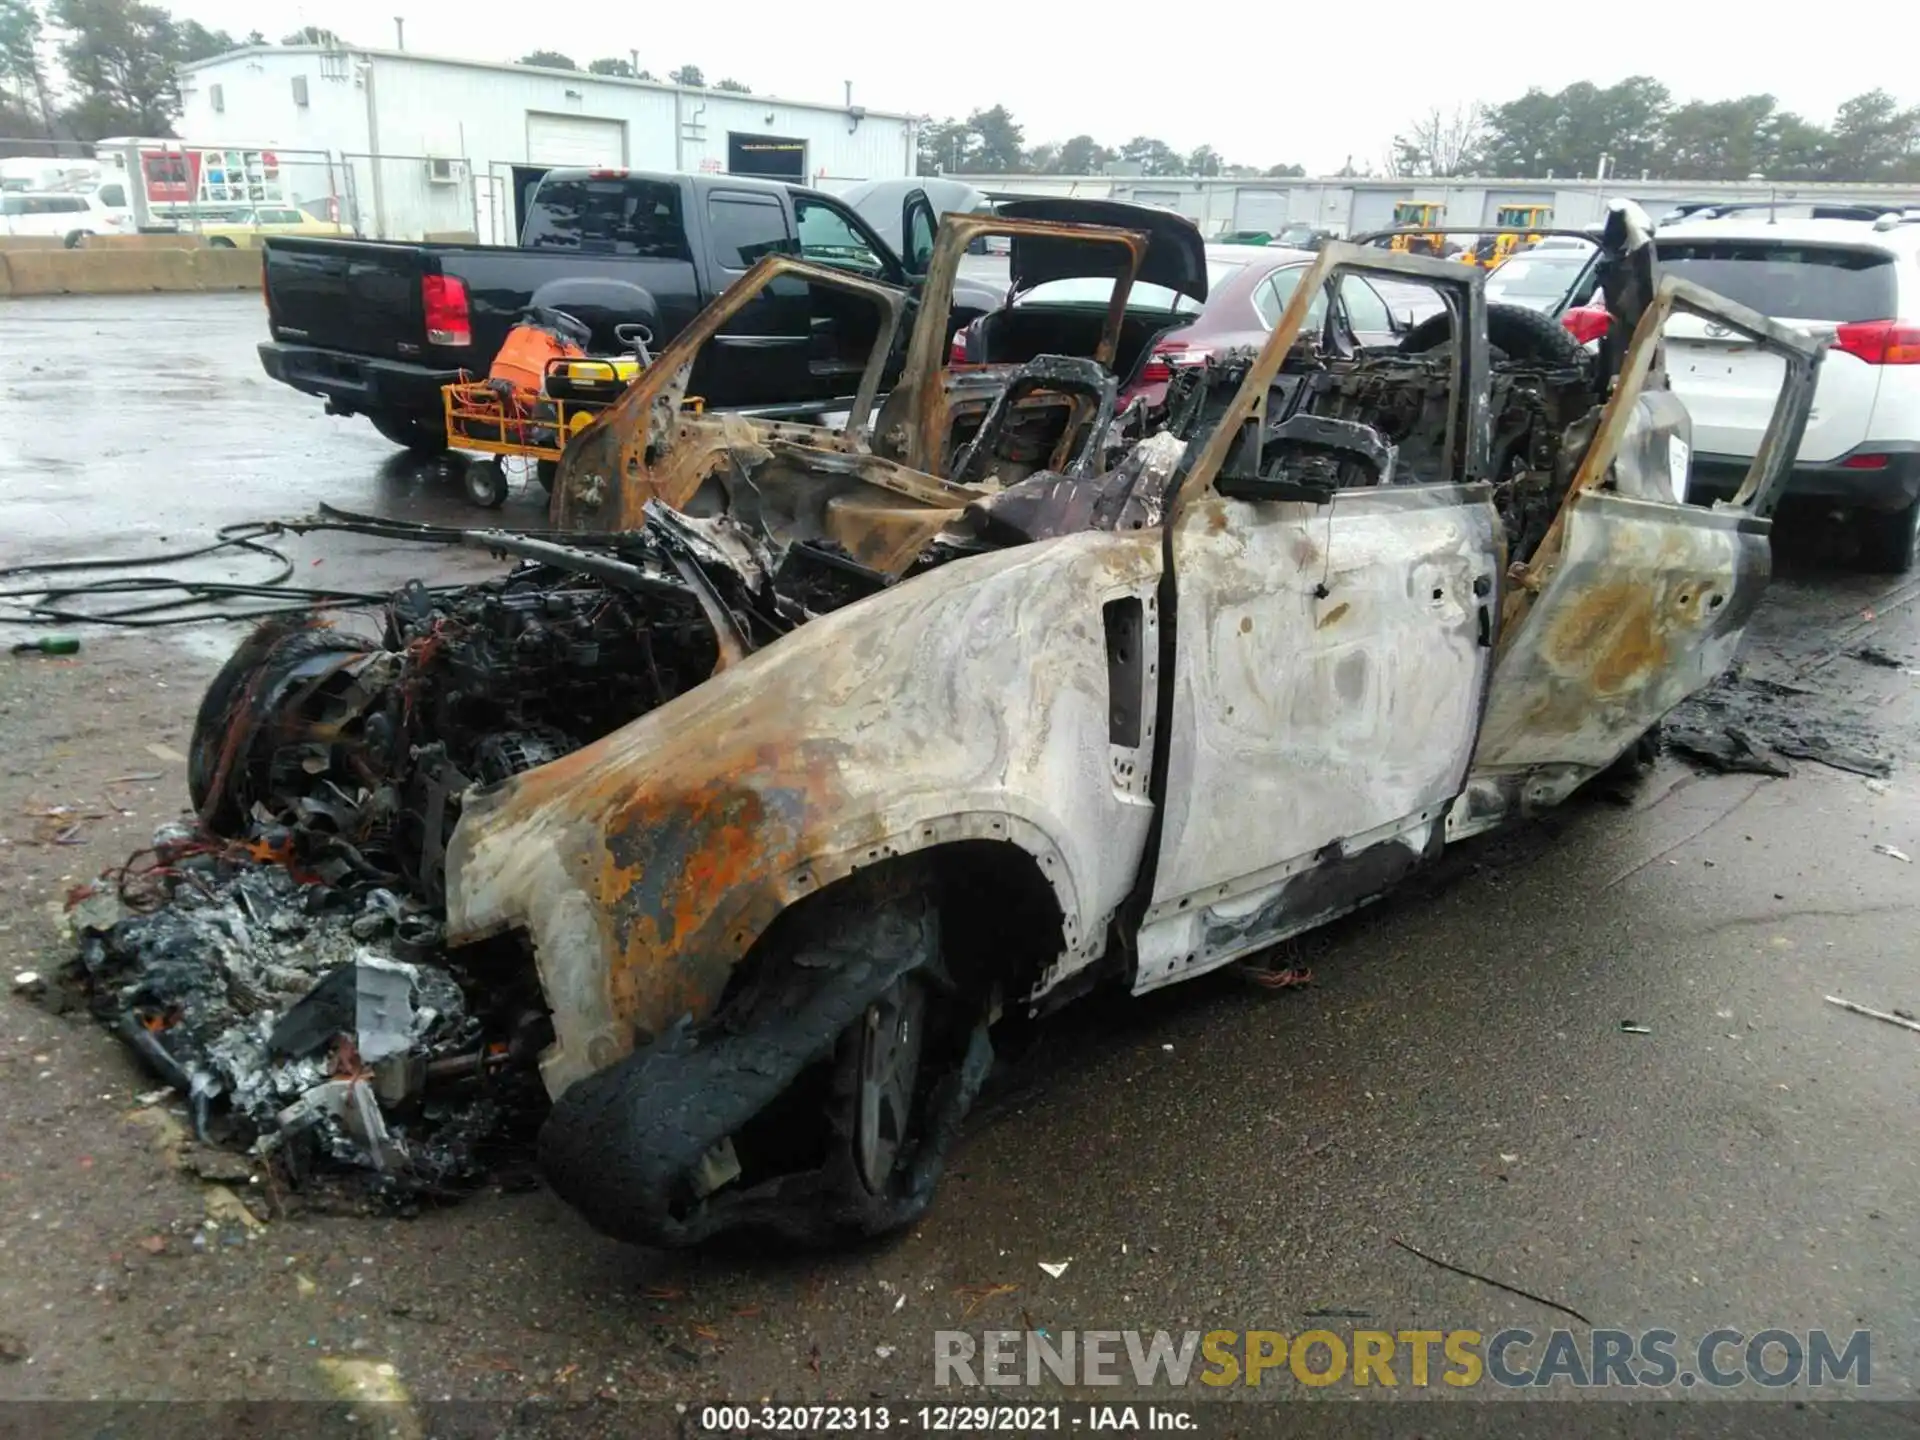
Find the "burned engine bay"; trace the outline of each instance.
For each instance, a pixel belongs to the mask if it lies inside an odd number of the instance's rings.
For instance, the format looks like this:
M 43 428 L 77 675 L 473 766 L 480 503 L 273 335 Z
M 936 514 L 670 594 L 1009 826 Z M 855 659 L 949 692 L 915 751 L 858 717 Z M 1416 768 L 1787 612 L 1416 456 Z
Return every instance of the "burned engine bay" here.
M 652 498 L 634 529 L 541 537 L 472 531 L 460 542 L 517 562 L 498 579 L 452 588 L 413 583 L 390 598 L 369 635 L 349 621 L 268 622 L 246 640 L 212 683 L 199 711 L 189 759 L 196 831 L 158 836 L 151 866 L 100 895 L 99 913 L 79 912 L 79 978 L 95 1010 L 189 1106 L 202 1136 L 249 1148 L 297 1179 L 326 1163 L 363 1175 L 380 1195 L 448 1194 L 484 1175 L 494 1141 L 528 1133 L 547 1102 L 536 1067 L 553 1034 L 527 940 L 509 932 L 450 950 L 444 941 L 447 848 L 466 801 L 608 736 L 813 620 L 958 561 L 1078 532 L 1151 530 L 1258 357 L 1227 352 L 1179 371 L 1161 410 L 1115 417 L 1113 376 L 1055 452 L 1074 461 L 1003 485 L 970 459 L 919 499 L 914 522 L 932 538 L 880 566 L 857 556 L 808 487 L 847 484 L 860 465 L 842 452 L 811 475 L 788 427 L 734 428 L 723 502 L 678 509 Z M 1284 498 L 1322 505 L 1351 488 L 1492 479 L 1511 559 L 1524 560 L 1546 532 L 1591 441 L 1610 382 L 1608 359 L 1553 345 L 1499 347 L 1469 334 L 1466 359 L 1442 331 L 1421 350 L 1362 351 L 1304 335 L 1273 380 L 1262 423 L 1245 426 L 1218 478 L 1222 496 L 1241 475 L 1285 484 Z M 1625 492 L 1665 471 L 1664 454 L 1629 468 L 1615 479 Z M 1671 426 L 1663 392 L 1648 392 L 1643 432 Z M 1461 405 L 1463 376 L 1487 387 L 1484 406 Z

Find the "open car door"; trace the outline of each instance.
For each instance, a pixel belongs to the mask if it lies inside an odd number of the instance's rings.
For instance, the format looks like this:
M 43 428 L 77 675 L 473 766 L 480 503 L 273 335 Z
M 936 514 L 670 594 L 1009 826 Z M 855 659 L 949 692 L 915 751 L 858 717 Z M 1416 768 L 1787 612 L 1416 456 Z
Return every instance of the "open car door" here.
M 1551 527 L 1525 564 L 1514 565 L 1503 601 L 1498 658 L 1467 790 L 1449 821 L 1449 836 L 1456 839 L 1563 800 L 1581 783 L 1608 767 L 1679 702 L 1728 666 L 1770 576 L 1770 517 L 1808 419 L 1825 345 L 1676 277 L 1665 277 L 1638 323 L 1610 401 Z M 1783 379 L 1768 428 L 1738 495 L 1710 508 L 1683 503 L 1688 460 L 1683 406 L 1647 383 L 1658 372 L 1663 329 L 1675 312 L 1696 315 L 1735 330 L 1783 362 Z M 1659 421 L 1660 400 L 1681 423 Z

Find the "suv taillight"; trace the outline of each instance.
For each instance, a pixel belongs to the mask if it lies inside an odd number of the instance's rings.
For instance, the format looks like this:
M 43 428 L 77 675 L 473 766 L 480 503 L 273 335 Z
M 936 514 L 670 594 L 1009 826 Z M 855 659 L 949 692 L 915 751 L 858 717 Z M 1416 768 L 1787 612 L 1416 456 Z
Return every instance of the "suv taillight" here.
M 421 290 L 428 343 L 435 345 L 458 347 L 472 345 L 467 289 L 463 280 L 456 277 L 429 275 L 422 277 Z
M 1920 364 L 1920 326 L 1891 320 L 1877 320 L 1841 324 L 1836 329 L 1832 348 L 1851 354 L 1866 363 L 1876 365 Z
M 1600 339 L 1608 333 L 1611 317 L 1604 305 L 1593 305 L 1573 308 L 1566 311 L 1560 317 L 1563 326 L 1582 346 Z

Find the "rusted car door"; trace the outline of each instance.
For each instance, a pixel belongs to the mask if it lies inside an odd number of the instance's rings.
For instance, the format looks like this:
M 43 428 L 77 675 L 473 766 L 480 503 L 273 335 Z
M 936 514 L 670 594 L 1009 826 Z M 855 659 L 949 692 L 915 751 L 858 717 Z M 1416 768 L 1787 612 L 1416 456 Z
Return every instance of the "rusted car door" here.
M 1446 483 L 1411 483 L 1380 473 L 1373 484 L 1337 489 L 1320 500 L 1276 498 L 1286 490 L 1222 472 L 1232 425 L 1224 421 L 1189 473 L 1168 535 L 1177 600 L 1163 812 L 1150 901 L 1139 930 L 1136 991 L 1172 983 L 1322 921 L 1376 894 L 1439 845 L 1449 808 L 1464 783 L 1492 658 L 1501 529 L 1486 485 L 1469 483 L 1483 461 L 1469 452 L 1472 397 L 1485 391 L 1467 372 L 1485 365 L 1484 346 L 1470 346 L 1455 375 L 1461 448 Z M 1311 265 L 1248 383 L 1264 396 L 1259 364 L 1279 364 L 1321 286 L 1358 266 L 1360 252 L 1341 246 Z M 1444 282 L 1467 311 L 1480 304 L 1477 278 L 1453 265 Z M 1422 274 L 1442 261 L 1370 257 L 1366 264 Z M 1466 333 L 1484 334 L 1479 315 L 1471 313 Z
M 1824 346 L 1676 277 L 1667 277 L 1636 328 L 1618 383 L 1553 526 L 1525 565 L 1516 565 L 1504 599 L 1498 658 L 1468 788 L 1448 822 L 1452 839 L 1562 801 L 1576 786 L 1609 766 L 1669 710 L 1728 666 L 1769 578 L 1771 511 L 1806 426 Z M 1735 500 L 1706 507 L 1683 504 L 1686 438 L 1649 435 L 1643 398 L 1658 370 L 1663 326 L 1676 312 L 1700 316 L 1742 333 L 1784 361 L 1782 384 L 1763 443 Z

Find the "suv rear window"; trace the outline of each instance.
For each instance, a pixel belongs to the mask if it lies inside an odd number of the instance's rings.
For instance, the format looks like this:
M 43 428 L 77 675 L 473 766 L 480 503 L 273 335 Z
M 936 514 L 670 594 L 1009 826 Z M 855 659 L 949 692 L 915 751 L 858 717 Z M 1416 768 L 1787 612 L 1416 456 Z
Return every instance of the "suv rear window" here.
M 567 249 L 582 253 L 689 261 L 678 186 L 658 181 L 563 179 L 544 181 L 536 190 L 521 243 L 526 247 Z
M 1656 252 L 1661 268 L 1771 317 L 1840 323 L 1889 318 L 1896 314 L 1894 257 L 1884 252 L 1843 247 L 1730 240 L 1656 240 Z

